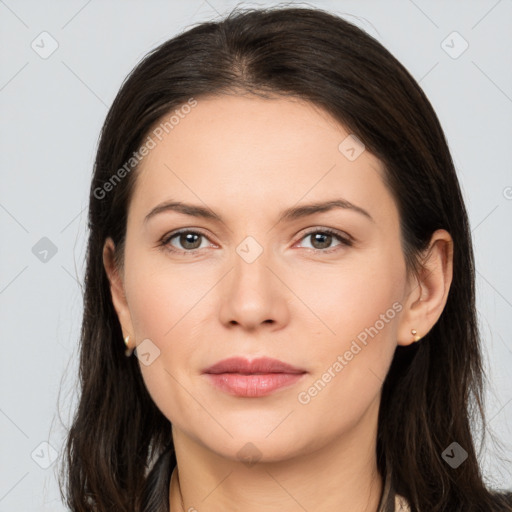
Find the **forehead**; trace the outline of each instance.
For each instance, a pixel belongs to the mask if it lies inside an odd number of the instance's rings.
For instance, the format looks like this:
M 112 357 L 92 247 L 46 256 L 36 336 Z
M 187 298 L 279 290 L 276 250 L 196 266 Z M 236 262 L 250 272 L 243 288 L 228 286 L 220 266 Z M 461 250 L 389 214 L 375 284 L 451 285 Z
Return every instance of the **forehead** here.
M 340 195 L 351 202 L 376 203 L 372 207 L 376 214 L 379 206 L 392 200 L 382 180 L 383 167 L 378 159 L 362 148 L 347 130 L 326 112 L 313 104 L 293 98 L 281 97 L 267 99 L 251 96 L 224 95 L 197 99 L 197 105 L 173 118 L 174 124 L 164 125 L 167 115 L 149 133 L 155 144 L 140 164 L 133 201 L 136 208 L 147 209 L 170 196 L 197 203 L 203 201 L 209 206 L 254 208 L 252 212 L 270 208 L 274 205 L 288 206 L 301 200 L 317 201 Z M 348 146 L 354 146 L 356 158 L 347 158 L 355 155 L 345 152 Z
M 339 143 L 349 133 L 325 111 L 308 102 L 290 97 L 279 97 L 268 99 L 253 96 L 222 95 L 199 98 L 195 107 L 189 109 L 187 114 L 172 116 L 174 124 L 164 123 L 171 117 L 166 115 L 157 126 L 158 134 L 157 146 L 142 163 L 143 169 L 162 156 L 167 158 L 172 150 L 175 160 L 189 154 L 192 145 L 196 151 L 185 156 L 189 159 L 220 157 L 226 162 L 238 158 L 246 161 L 249 156 L 271 157 L 274 162 L 278 161 L 295 160 L 297 154 L 311 154 L 311 158 L 317 158 L 319 152 L 337 152 Z

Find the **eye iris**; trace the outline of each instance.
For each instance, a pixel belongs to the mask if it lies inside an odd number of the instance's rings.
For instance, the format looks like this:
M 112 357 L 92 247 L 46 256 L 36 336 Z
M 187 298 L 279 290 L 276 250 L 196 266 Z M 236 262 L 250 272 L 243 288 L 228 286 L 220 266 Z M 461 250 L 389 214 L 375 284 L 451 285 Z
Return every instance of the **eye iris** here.
M 327 233 L 316 233 L 312 235 L 312 245 L 317 249 L 324 249 L 330 246 L 330 245 L 332 241 L 332 235 L 331 235 Z M 320 242 L 320 247 L 315 246 L 315 242 Z
M 185 233 L 180 235 L 179 239 L 180 243 L 184 248 L 189 249 L 195 249 L 199 247 L 200 245 L 200 237 L 201 235 L 193 233 Z M 192 239 L 195 237 L 195 240 Z M 199 244 L 197 243 L 199 240 Z

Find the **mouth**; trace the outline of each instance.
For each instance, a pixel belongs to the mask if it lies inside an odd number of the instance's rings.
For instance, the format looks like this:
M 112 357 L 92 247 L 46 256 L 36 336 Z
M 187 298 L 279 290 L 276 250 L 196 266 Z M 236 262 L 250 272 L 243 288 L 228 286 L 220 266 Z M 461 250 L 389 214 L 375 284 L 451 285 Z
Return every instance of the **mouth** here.
M 234 396 L 251 398 L 266 396 L 278 390 L 295 384 L 304 377 L 307 371 L 276 359 L 266 358 L 260 358 L 250 361 L 240 356 L 223 360 L 205 369 L 203 373 L 211 384 L 222 391 Z

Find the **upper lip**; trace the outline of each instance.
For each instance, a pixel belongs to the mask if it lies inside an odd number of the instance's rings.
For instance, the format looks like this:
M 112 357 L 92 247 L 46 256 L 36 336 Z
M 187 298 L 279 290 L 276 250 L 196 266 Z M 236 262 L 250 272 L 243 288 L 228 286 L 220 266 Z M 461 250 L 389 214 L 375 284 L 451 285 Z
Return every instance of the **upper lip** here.
M 211 374 L 232 373 L 250 374 L 263 373 L 291 373 L 295 374 L 302 373 L 306 371 L 279 360 L 271 358 L 265 357 L 249 360 L 242 357 L 234 357 L 222 360 L 207 368 L 202 372 Z

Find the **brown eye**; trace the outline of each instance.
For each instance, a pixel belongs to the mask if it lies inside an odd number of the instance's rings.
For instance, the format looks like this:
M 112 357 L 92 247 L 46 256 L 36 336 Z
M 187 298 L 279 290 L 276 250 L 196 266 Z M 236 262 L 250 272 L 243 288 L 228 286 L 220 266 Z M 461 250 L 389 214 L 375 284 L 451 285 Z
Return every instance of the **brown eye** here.
M 200 247 L 201 235 L 193 233 L 187 233 L 178 235 L 178 239 L 180 244 L 186 249 L 196 249 Z M 199 240 L 199 245 L 198 243 Z
M 315 249 L 324 249 L 329 248 L 333 240 L 333 236 L 329 234 L 325 233 L 315 233 L 310 235 L 312 244 Z
M 173 233 L 162 240 L 162 245 L 166 246 L 170 251 L 183 252 L 191 252 L 201 248 L 202 239 L 207 238 L 203 234 L 195 231 L 187 230 Z M 177 244 L 172 243 L 170 242 L 176 238 Z
M 329 252 L 337 250 L 338 247 L 343 246 L 351 246 L 352 242 L 351 240 L 332 230 L 328 229 L 318 229 L 305 234 L 301 240 L 303 240 L 309 237 L 311 241 L 311 248 L 316 251 L 325 252 Z M 337 240 L 339 243 L 333 246 L 333 241 Z

